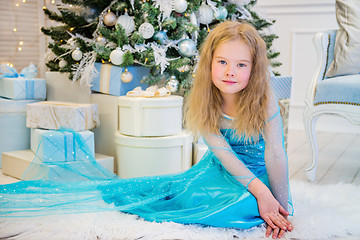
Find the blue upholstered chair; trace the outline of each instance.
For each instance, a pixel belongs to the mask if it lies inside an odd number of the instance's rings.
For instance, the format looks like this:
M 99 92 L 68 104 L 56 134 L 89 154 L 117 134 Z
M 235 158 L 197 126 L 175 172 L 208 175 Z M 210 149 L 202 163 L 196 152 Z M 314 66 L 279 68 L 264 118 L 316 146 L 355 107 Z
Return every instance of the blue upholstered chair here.
M 316 173 L 318 162 L 318 148 L 316 138 L 316 120 L 323 114 L 333 114 L 344 117 L 350 121 L 351 123 L 360 125 L 360 74 L 339 76 L 328 78 L 325 76 L 327 71 L 334 58 L 334 49 L 337 30 L 331 30 L 329 31 L 319 32 L 314 35 L 314 44 L 318 57 L 317 64 L 313 78 L 310 82 L 305 100 L 304 121 L 306 135 L 310 143 L 312 154 L 312 160 L 310 165 L 306 170 L 307 177 L 310 181 L 314 181 L 316 177 Z

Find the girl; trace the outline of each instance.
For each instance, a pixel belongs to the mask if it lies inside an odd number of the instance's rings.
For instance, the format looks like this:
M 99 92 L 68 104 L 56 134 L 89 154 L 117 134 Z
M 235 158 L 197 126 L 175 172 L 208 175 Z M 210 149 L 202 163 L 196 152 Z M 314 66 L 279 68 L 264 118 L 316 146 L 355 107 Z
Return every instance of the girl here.
M 0 217 L 31 216 L 60 213 L 72 213 L 117 210 L 138 215 L 147 220 L 159 222 L 170 221 L 187 224 L 200 224 L 210 226 L 246 229 L 262 224 L 265 220 L 268 225 L 265 236 L 281 237 L 286 230 L 292 230 L 290 223 L 286 219 L 289 202 L 287 159 L 283 145 L 281 121 L 276 98 L 272 96 L 268 86 L 268 64 L 264 42 L 256 31 L 249 24 L 233 22 L 224 22 L 214 29 L 209 35 L 203 47 L 194 85 L 185 108 L 187 126 L 195 132 L 202 134 L 210 149 L 198 164 L 186 171 L 175 174 L 127 179 L 118 179 L 99 166 L 87 150 L 79 135 L 73 131 L 74 138 L 82 148 L 78 149 L 76 164 L 57 163 L 57 176 L 67 176 L 53 180 L 33 180 L 0 186 Z M 26 172 L 33 179 L 43 173 L 42 169 L 34 169 L 30 167 Z
M 269 89 L 269 75 L 268 68 L 269 64 L 266 54 L 266 45 L 258 33 L 250 24 L 228 21 L 220 24 L 210 33 L 201 49 L 200 60 L 186 110 L 186 121 L 187 127 L 196 133 L 200 133 L 211 150 L 212 154 L 227 171 L 235 179 L 245 188 L 243 197 L 250 198 L 248 191 L 255 197 L 261 218 L 268 224 L 266 235 L 268 237 L 273 230 L 273 238 L 281 237 L 286 230 L 293 230 L 290 222 L 286 220 L 291 201 L 289 194 L 287 156 L 283 145 L 282 124 L 278 105 L 276 99 Z

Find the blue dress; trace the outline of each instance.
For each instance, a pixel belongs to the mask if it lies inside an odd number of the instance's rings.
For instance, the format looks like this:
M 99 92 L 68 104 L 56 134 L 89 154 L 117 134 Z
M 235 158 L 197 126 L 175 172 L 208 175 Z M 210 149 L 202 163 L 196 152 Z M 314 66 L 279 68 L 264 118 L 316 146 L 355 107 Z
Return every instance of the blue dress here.
M 41 169 L 30 166 L 26 173 L 31 180 L 0 186 L 0 218 L 38 216 L 59 213 L 75 213 L 101 211 L 121 211 L 137 215 L 146 220 L 159 222 L 170 221 L 186 224 L 198 224 L 210 226 L 247 229 L 263 223 L 259 213 L 256 198 L 247 190 L 247 184 L 256 177 L 268 186 L 276 197 L 269 180 L 272 175 L 268 173 L 265 150 L 266 146 L 263 136 L 259 137 L 258 141 L 249 142 L 238 136 L 232 128 L 222 127 L 220 135 L 210 135 L 203 137 L 210 148 L 199 162 L 186 171 L 174 174 L 126 179 L 121 179 L 101 167 L 83 148 L 77 155 L 80 159 L 78 164 L 69 166 L 63 163 L 58 163 L 57 167 L 62 170 L 57 179 L 47 179 Z M 277 198 L 282 205 L 291 205 L 291 199 L 288 193 L 288 180 L 284 179 L 284 183 L 287 189 L 281 189 L 286 197 L 285 203 Z M 233 172 L 227 170 L 228 164 L 235 164 L 232 169 L 242 176 L 235 176 Z M 227 162 L 222 158 L 229 159 L 229 155 L 237 158 L 236 162 Z M 75 139 L 82 143 L 81 136 L 73 132 Z M 231 123 L 231 118 L 224 117 L 225 122 Z M 280 174 L 276 173 L 276 178 Z M 40 179 L 35 178 L 40 175 Z

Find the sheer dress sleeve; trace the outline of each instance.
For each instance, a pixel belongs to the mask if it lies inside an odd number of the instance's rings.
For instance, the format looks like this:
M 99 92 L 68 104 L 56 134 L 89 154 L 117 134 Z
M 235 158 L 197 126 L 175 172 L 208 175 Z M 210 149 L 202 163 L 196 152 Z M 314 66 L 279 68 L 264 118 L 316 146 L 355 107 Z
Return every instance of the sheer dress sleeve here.
M 274 196 L 285 209 L 288 210 L 289 189 L 288 168 L 288 161 L 286 151 L 284 145 L 283 130 L 280 109 L 276 98 L 271 92 L 270 96 L 268 110 L 268 116 L 270 116 L 264 130 L 265 150 L 265 163 L 268 175 L 269 182 L 271 191 Z
M 247 189 L 251 181 L 257 177 L 246 167 L 246 166 L 239 158 L 237 154 L 233 151 L 230 145 L 224 137 L 220 133 L 219 135 L 213 134 L 204 134 L 203 138 L 206 144 L 214 155 L 220 162 L 225 169 L 239 182 Z

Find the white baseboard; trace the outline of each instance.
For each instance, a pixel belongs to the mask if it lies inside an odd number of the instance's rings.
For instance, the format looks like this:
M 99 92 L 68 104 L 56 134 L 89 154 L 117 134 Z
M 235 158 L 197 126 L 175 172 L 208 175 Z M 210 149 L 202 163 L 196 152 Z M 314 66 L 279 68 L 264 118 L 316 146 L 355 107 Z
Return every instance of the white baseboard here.
M 360 125 L 355 125 L 351 123 L 346 119 L 342 117 L 334 115 L 324 115 L 319 117 L 316 124 L 316 130 L 319 131 L 332 132 L 336 132 L 360 134 Z M 289 130 L 304 130 L 303 117 L 304 105 L 290 105 Z

